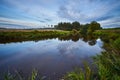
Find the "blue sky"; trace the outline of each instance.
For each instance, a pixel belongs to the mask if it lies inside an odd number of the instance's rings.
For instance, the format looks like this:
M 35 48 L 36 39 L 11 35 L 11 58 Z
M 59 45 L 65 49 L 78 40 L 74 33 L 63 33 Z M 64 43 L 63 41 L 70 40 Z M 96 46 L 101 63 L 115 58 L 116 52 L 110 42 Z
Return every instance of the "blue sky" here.
M 17 28 L 35 28 L 44 27 L 48 27 L 48 25 L 53 25 L 58 23 L 59 22 L 69 22 L 78 21 L 82 24 L 88 23 L 92 21 L 96 21 L 100 23 L 102 27 L 107 28 L 116 27 L 120 27 L 120 0 L 0 0 L 0 27 Z

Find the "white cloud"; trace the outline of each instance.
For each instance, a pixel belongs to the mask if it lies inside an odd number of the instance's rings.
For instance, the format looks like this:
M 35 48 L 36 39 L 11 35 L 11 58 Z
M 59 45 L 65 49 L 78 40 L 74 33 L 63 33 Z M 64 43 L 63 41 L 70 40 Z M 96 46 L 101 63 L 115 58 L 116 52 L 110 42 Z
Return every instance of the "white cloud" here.
M 116 9 L 117 6 L 117 9 L 120 4 L 119 5 L 119 0 L 116 4 L 114 1 L 110 0 L 110 1 L 94 0 L 68 0 L 67 4 L 66 2 L 65 5 L 61 6 L 61 8 L 59 10 L 58 14 L 62 17 L 66 18 L 72 21 L 76 21 L 74 20 L 79 21 L 85 23 L 85 22 L 89 22 L 93 20 L 97 20 L 98 18 L 110 15 L 109 12 L 110 12 L 115 9 Z M 112 7 L 111 5 L 112 3 Z
M 100 21 L 98 22 L 100 23 L 102 27 L 106 28 L 119 27 L 120 27 L 120 17 L 114 17 L 106 20 Z
M 43 27 L 44 24 L 41 24 L 36 22 L 24 21 L 12 19 L 4 18 L 0 17 L 0 23 L 5 24 L 19 25 L 23 26 L 25 26 L 20 28 L 26 28 L 24 27 L 29 28 L 38 28 Z M 3 25 L 0 26 L 1 27 L 3 27 Z M 5 26 L 4 25 L 4 27 L 5 27 Z
M 103 0 L 4 0 L 7 5 L 9 4 L 9 6 L 16 10 L 20 11 L 25 15 L 20 17 L 29 18 L 25 20 L 27 20 L 31 19 L 30 23 L 33 21 L 32 23 L 37 24 L 35 23 L 39 23 L 38 22 L 44 25 L 57 24 L 58 22 L 79 21 L 81 23 L 87 23 L 94 20 L 101 22 L 102 26 L 109 26 L 105 23 L 105 19 L 107 22 L 108 18 L 111 20 L 108 22 L 113 23 L 113 22 L 109 22 L 112 21 L 111 19 L 117 16 L 116 14 L 118 14 L 120 13 L 120 12 L 115 12 L 114 10 L 120 6 L 120 0 L 111 0 L 107 1 Z M 118 25 L 119 23 L 120 22 L 115 22 L 114 24 Z M 23 23 L 26 24 L 29 22 L 27 21 Z M 18 23 L 19 25 L 20 23 L 20 19 Z M 16 21 L 15 25 L 17 23 Z M 112 16 L 110 17 L 108 16 Z M 106 16 L 106 19 L 105 18 Z

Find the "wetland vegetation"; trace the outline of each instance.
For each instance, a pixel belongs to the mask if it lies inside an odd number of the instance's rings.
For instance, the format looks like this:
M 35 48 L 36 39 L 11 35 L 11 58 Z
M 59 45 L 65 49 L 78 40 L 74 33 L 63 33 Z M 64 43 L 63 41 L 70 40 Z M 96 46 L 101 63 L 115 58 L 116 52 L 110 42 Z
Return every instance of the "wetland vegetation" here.
M 94 62 L 90 65 L 94 65 L 95 67 L 96 68 L 91 67 L 87 62 L 84 62 L 84 67 L 80 67 L 74 70 L 70 71 L 63 75 L 64 76 L 58 79 L 63 80 L 119 80 L 120 78 L 120 30 L 119 28 L 115 29 L 102 29 L 100 26 L 100 24 L 94 21 L 89 24 L 81 25 L 81 24 L 77 22 L 69 23 L 60 23 L 54 27 L 57 29 L 60 29 L 60 31 L 55 30 L 53 31 L 40 31 L 36 30 L 29 32 L 8 32 L 10 31 L 4 32 L 0 32 L 0 43 L 20 42 L 25 41 L 35 41 L 51 39 L 56 39 L 63 41 L 67 41 L 71 40 L 75 42 L 76 42 L 80 39 L 81 39 L 85 42 L 87 42 L 92 46 L 96 44 L 96 39 L 100 38 L 103 42 L 104 43 L 102 47 L 104 50 L 100 54 L 93 56 L 92 55 Z M 4 76 L 4 80 L 25 80 L 24 75 L 23 75 L 20 73 L 16 72 L 16 74 L 9 73 Z M 29 80 L 46 80 L 44 76 L 40 77 L 36 70 L 33 70 L 31 74 L 32 75 L 27 78 Z M 69 27 L 70 26 L 72 27 Z
M 109 29 L 111 30 L 107 29 L 108 30 L 104 29 L 106 30 L 100 30 L 96 31 L 93 33 L 95 37 L 96 36 L 97 36 L 101 38 L 101 39 L 104 43 L 103 48 L 106 50 L 104 51 L 100 54 L 96 56 L 93 57 L 94 61 L 94 64 L 96 64 L 98 70 L 96 72 L 91 68 L 87 65 L 87 67 L 85 64 L 85 71 L 84 71 L 81 69 L 79 69 L 79 70 L 68 73 L 65 77 L 65 80 L 119 80 L 120 78 L 120 29 Z

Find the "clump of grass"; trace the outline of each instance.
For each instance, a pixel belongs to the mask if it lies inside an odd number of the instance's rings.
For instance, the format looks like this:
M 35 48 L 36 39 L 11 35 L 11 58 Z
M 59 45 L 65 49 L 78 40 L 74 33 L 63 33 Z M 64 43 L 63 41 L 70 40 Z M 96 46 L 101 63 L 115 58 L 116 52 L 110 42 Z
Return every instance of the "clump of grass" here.
M 9 72 L 6 74 L 5 73 L 4 80 L 43 80 L 43 78 L 41 77 L 37 78 L 38 74 L 37 70 L 33 69 L 33 70 L 30 76 L 27 78 L 22 74 L 18 72 L 17 71 L 13 74 Z M 22 75 L 23 75 L 23 76 L 22 77 Z
M 93 80 L 93 75 L 94 77 L 92 69 L 89 67 L 87 63 L 84 63 L 84 70 L 81 68 L 79 68 L 72 72 L 67 73 L 64 77 L 64 80 Z
M 116 50 L 120 52 L 119 49 L 120 51 L 120 37 L 116 39 L 112 44 L 115 49 L 118 49 Z
M 37 71 L 35 69 L 32 71 L 31 80 L 35 80 L 37 76 Z
M 108 53 L 110 52 L 102 52 L 102 54 L 97 56 L 95 60 L 98 68 L 98 72 L 101 80 L 119 80 L 120 78 L 120 55 L 114 52 Z
M 104 42 L 104 46 L 106 50 L 106 52 L 102 52 L 101 54 L 94 57 L 95 63 L 97 67 L 97 69 L 98 69 L 96 73 L 93 73 L 93 70 L 88 66 L 89 65 L 85 66 L 85 71 L 82 71 L 80 67 L 80 71 L 79 69 L 78 72 L 74 71 L 73 72 L 69 72 L 65 77 L 65 80 L 120 80 L 120 35 L 118 33 L 114 32 L 115 33 L 107 32 L 107 33 L 103 31 L 98 31 L 93 34 L 99 36 L 100 36 Z M 108 46 L 105 46 L 106 45 Z
M 14 75 L 8 72 L 6 75 L 5 73 L 4 80 L 15 80 L 15 76 L 12 76 Z
M 78 69 L 76 73 L 76 71 L 70 72 L 63 78 L 66 80 L 120 80 L 120 55 L 114 52 L 111 53 L 107 52 L 102 52 L 102 54 L 100 55 L 98 55 L 94 57 L 95 63 L 97 67 L 97 69 L 98 69 L 96 73 L 94 73 L 94 69 L 93 71 L 89 66 L 85 64 L 85 68 L 84 72 L 80 67 L 79 71 Z

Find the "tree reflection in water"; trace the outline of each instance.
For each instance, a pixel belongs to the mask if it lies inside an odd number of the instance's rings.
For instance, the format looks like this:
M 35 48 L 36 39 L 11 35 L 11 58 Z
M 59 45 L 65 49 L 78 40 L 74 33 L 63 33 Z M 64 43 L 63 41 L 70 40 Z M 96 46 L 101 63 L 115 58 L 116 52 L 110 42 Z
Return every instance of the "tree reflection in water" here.
M 73 31 L 70 32 L 72 33 L 60 36 L 55 36 L 49 35 L 51 36 L 46 36 L 38 38 L 32 39 L 23 39 L 21 38 L 17 39 L 19 38 L 15 39 L 7 39 L 3 41 L 0 41 L 0 43 L 4 43 L 17 42 L 30 41 L 35 41 L 36 42 L 42 40 L 54 39 L 58 38 L 57 39 L 61 41 L 66 41 L 71 40 L 75 42 L 79 41 L 79 39 L 81 39 L 85 42 L 89 42 L 87 43 L 92 46 L 96 44 L 96 40 L 98 37 L 93 36 L 95 35 L 85 35 L 81 34 L 78 32 L 73 30 Z

